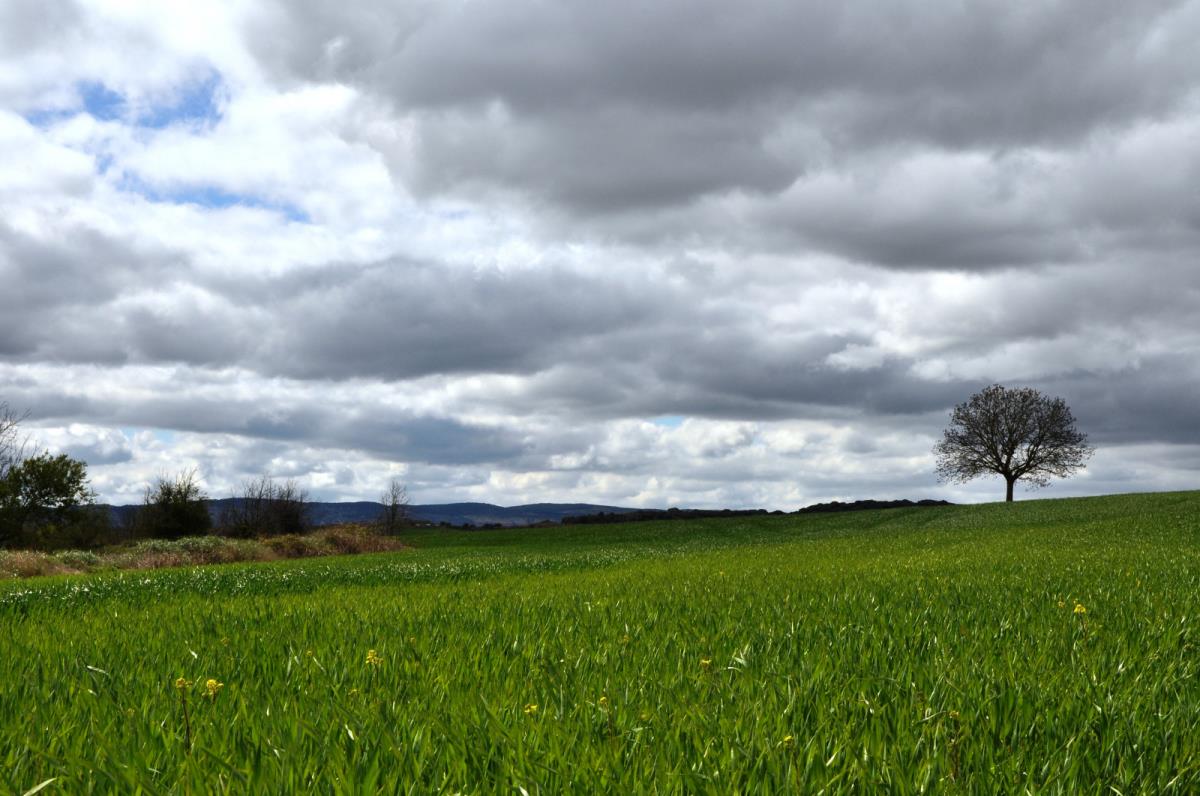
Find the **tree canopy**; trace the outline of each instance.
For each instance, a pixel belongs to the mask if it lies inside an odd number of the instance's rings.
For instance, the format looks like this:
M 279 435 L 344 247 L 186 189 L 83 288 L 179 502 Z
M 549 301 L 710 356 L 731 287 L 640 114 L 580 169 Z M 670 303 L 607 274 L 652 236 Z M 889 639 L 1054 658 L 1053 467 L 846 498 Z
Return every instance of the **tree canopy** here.
M 994 383 L 952 410 L 949 426 L 933 449 L 937 459 L 937 473 L 941 481 L 960 483 L 991 473 L 1003 476 L 1007 485 L 1006 500 L 1012 501 L 1014 483 L 1023 479 L 1035 487 L 1046 486 L 1052 477 L 1066 477 L 1083 467 L 1095 450 L 1087 442 L 1086 435 L 1077 429 L 1071 411 L 1063 399 L 1049 397 L 1029 387 L 1010 389 Z

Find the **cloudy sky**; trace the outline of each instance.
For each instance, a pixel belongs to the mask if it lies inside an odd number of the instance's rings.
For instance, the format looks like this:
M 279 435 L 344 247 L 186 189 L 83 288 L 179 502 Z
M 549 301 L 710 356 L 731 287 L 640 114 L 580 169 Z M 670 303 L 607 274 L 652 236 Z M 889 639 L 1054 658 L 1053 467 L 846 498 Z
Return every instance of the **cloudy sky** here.
M 534 0 L 152 2 L 4 0 L 0 12 L 0 400 L 32 412 L 27 427 L 43 445 L 85 458 L 103 500 L 137 502 L 148 479 L 194 466 L 216 497 L 257 473 L 296 478 L 320 499 L 374 499 L 392 476 L 407 482 L 415 502 L 465 500 L 787 508 L 833 498 L 943 497 L 970 501 L 1002 497 L 999 479 L 958 487 L 937 484 L 930 450 L 953 405 L 990 382 L 1030 385 L 1065 398 L 1099 450 L 1087 472 L 1037 494 L 1051 496 L 1200 487 L 1200 2 L 877 2 Z

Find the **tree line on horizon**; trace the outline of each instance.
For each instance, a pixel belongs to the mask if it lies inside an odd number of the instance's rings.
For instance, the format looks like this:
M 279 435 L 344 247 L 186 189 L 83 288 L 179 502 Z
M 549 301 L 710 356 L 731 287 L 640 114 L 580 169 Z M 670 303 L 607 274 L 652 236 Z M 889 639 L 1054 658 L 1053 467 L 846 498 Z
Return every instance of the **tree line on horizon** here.
M 208 507 L 210 499 L 199 483 L 194 469 L 171 476 L 160 476 L 145 488 L 142 504 L 115 520 L 107 507 L 96 505 L 96 494 L 89 484 L 86 463 L 65 454 L 53 454 L 47 451 L 29 452 L 29 438 L 21 434 L 20 425 L 28 415 L 19 415 L 5 403 L 0 403 L 0 548 L 59 549 L 88 549 L 142 539 L 173 539 L 214 534 L 234 538 L 247 538 L 306 534 L 312 530 L 309 495 L 293 478 L 280 482 L 266 475 L 246 481 L 214 518 Z M 395 536 L 408 523 L 408 499 L 406 487 L 395 478 L 381 497 L 381 511 L 373 524 L 375 532 Z
M 88 481 L 86 463 L 66 454 L 28 453 L 29 439 L 21 434 L 20 425 L 27 418 L 0 401 L 0 548 L 21 546 L 40 549 L 90 548 L 145 538 L 171 539 L 212 534 L 241 538 L 308 533 L 312 528 L 307 492 L 291 479 L 279 482 L 266 475 L 245 482 L 235 499 L 226 503 L 215 523 L 194 470 L 171 477 L 162 476 L 146 487 L 142 505 L 115 524 L 107 510 L 96 505 L 96 496 Z M 1025 480 L 1035 488 L 1080 470 L 1094 452 L 1063 399 L 1049 397 L 1031 388 L 1008 388 L 993 383 L 952 410 L 950 422 L 934 449 L 937 477 L 944 483 L 963 483 L 984 475 L 997 474 L 1006 480 L 1006 501 L 1012 501 L 1015 483 Z M 405 486 L 394 478 L 381 499 L 382 509 L 375 525 L 382 534 L 394 535 L 407 523 L 409 500 Z

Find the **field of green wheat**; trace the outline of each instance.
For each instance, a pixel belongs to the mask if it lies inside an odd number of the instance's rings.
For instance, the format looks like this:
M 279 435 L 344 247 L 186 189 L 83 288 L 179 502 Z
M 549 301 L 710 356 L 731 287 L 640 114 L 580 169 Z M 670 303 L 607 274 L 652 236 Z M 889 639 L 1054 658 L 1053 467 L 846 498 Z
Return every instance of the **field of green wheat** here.
M 824 515 L 780 516 L 509 531 L 413 533 L 408 551 L 379 555 L 0 582 L 0 792 L 83 793 L 781 793 L 785 792 L 1196 793 L 1200 779 L 1200 492 Z

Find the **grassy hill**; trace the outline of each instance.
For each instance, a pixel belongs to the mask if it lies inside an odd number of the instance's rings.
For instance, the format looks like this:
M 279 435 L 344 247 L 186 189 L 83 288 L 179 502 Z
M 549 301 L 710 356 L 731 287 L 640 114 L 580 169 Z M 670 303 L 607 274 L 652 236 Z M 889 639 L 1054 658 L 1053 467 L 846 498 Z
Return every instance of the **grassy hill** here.
M 1200 788 L 1200 492 L 819 515 L 794 515 L 471 533 L 426 530 L 413 536 L 411 551 L 380 555 L 0 583 L 0 622 L 6 633 L 0 665 L 0 791 L 20 792 L 55 777 L 47 792 L 398 792 L 585 792 L 888 791 L 1188 793 Z

